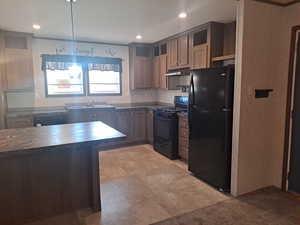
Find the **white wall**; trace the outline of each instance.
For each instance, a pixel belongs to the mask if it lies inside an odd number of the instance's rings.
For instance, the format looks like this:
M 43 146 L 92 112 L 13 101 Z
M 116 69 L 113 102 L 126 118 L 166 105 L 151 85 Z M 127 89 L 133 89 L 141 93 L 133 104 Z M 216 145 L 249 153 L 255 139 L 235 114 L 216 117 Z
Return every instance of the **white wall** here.
M 127 46 L 114 46 L 98 44 L 78 43 L 76 47 L 83 51 L 89 50 L 93 48 L 94 56 L 123 58 L 122 87 L 123 92 L 122 96 L 86 97 L 50 98 L 45 98 L 45 92 L 44 73 L 41 69 L 41 54 L 56 54 L 56 49 L 65 49 L 64 54 L 70 54 L 71 45 L 70 42 L 38 39 L 33 39 L 33 55 L 34 71 L 35 89 L 35 93 L 9 94 L 8 96 L 9 108 L 22 107 L 29 107 L 36 106 L 34 107 L 55 106 L 62 106 L 66 103 L 77 102 L 83 102 L 94 101 L 110 103 L 151 102 L 157 101 L 157 90 L 141 90 L 131 91 L 129 87 L 129 50 Z M 115 53 L 114 57 L 108 54 L 108 50 Z
M 232 179 L 232 194 L 238 195 L 253 191 L 260 188 L 273 185 L 281 188 L 284 139 L 285 113 L 287 86 L 289 55 L 289 50 L 291 26 L 300 24 L 299 7 L 300 4 L 293 5 L 285 8 L 250 0 L 241 0 L 238 4 L 238 24 L 237 71 L 234 119 L 233 150 Z M 264 99 L 254 99 L 254 91 L 256 89 L 275 89 L 270 98 Z

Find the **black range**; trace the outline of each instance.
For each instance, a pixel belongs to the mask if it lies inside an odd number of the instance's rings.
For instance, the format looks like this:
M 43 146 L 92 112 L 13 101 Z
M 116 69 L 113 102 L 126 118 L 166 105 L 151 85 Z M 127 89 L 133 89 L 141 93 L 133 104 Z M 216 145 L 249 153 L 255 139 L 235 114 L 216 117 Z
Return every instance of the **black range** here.
M 187 112 L 188 108 L 188 96 L 175 96 L 174 101 L 175 107 L 168 107 L 156 109 L 154 112 L 154 149 L 158 152 L 172 160 L 178 158 L 178 118 L 177 113 L 182 112 Z

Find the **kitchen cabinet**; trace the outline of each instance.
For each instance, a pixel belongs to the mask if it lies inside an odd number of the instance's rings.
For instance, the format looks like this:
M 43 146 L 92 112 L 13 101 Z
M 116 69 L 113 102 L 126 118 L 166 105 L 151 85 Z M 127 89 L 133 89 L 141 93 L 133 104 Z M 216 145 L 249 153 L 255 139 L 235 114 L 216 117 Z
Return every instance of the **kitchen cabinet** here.
M 170 70 L 177 69 L 178 65 L 178 39 L 174 39 L 169 41 L 168 42 L 168 67 L 167 65 L 168 70 Z
M 189 67 L 189 38 L 188 34 L 185 34 L 179 37 L 168 41 L 168 70 L 171 70 L 184 68 Z
M 88 122 L 93 121 L 100 121 L 114 128 L 116 127 L 116 115 L 114 110 L 106 110 L 100 109 L 102 110 L 94 109 L 81 109 L 77 110 L 69 110 L 67 116 L 67 122 L 70 123 Z
M 117 110 L 116 115 L 116 129 L 127 136 L 122 142 L 129 142 L 133 140 L 133 131 L 132 126 L 131 111 L 129 110 Z
M 160 62 L 159 70 L 160 76 L 160 88 L 165 89 L 167 89 L 168 85 L 167 84 L 167 78 L 165 74 L 167 73 L 167 55 L 161 55 L 159 56 Z
M 147 128 L 146 119 L 146 110 L 133 110 L 132 113 L 133 132 L 133 140 L 136 142 L 142 142 L 146 141 L 146 126 Z
M 178 66 L 181 68 L 188 67 L 189 65 L 189 37 L 188 35 L 184 35 L 178 38 Z
M 154 131 L 153 129 L 154 117 L 153 110 L 149 110 L 148 112 L 147 110 L 147 139 L 149 143 L 149 144 L 153 145 L 154 138 L 153 131 Z
M 160 88 L 161 77 L 160 70 L 160 56 L 155 56 L 153 59 L 153 88 Z
M 34 91 L 33 63 L 33 59 L 31 45 L 32 40 L 32 36 L 30 35 L 11 32 L 4 32 L 4 50 L 5 72 L 5 78 L 4 76 L 5 83 L 5 87 L 6 91 Z
M 131 89 L 142 89 L 153 88 L 153 74 L 152 70 L 153 64 L 152 56 L 153 56 L 152 46 L 150 45 L 132 44 L 129 48 L 129 61 L 130 77 Z
M 196 46 L 192 49 L 193 59 L 193 63 L 192 65 L 193 69 L 198 69 L 207 68 L 209 67 L 208 50 L 208 46 L 207 44 L 203 44 L 201 45 Z
M 9 129 L 14 128 L 20 128 L 33 127 L 33 116 L 20 116 L 16 117 L 7 117 L 6 121 L 8 130 Z
M 201 26 L 190 32 L 189 49 L 190 47 L 190 59 L 191 65 L 190 65 L 192 69 L 209 68 L 213 66 L 212 60 L 214 57 L 222 55 L 224 40 L 223 42 L 224 30 L 224 24 L 214 22 L 210 22 Z
M 179 156 L 183 161 L 187 162 L 188 160 L 189 139 L 189 130 L 188 119 L 187 115 L 183 114 L 179 114 L 178 137 L 178 150 Z

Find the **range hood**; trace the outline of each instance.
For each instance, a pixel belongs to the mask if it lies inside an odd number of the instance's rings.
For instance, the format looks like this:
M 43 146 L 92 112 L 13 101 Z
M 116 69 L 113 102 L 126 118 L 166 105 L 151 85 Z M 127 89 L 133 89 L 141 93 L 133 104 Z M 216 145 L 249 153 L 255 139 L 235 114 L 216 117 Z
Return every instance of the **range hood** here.
M 165 76 L 169 76 L 167 77 L 174 76 L 189 76 L 190 74 L 190 70 L 184 69 L 186 70 L 172 71 L 171 71 L 165 74 Z

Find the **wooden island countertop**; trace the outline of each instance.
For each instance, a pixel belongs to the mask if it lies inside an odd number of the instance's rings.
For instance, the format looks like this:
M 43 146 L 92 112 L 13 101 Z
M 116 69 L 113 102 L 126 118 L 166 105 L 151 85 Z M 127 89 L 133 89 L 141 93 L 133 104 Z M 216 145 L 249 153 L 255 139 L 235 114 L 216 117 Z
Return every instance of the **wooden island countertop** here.
M 20 129 L 8 129 L 0 130 L 0 157 L 8 154 L 11 155 L 12 153 L 16 154 L 18 153 L 31 152 L 34 150 L 40 150 L 44 148 L 63 146 L 88 143 L 99 144 L 113 140 L 115 140 L 127 137 L 121 133 L 107 125 L 99 121 L 97 122 L 76 123 L 72 124 L 58 125 L 38 127 L 32 127 Z
M 0 182 L 1 186 L 0 191 L 0 224 L 15 225 L 25 224 L 66 213 L 75 211 L 80 209 L 91 208 L 95 211 L 101 211 L 100 183 L 99 168 L 99 153 L 98 148 L 101 143 L 112 142 L 126 137 L 125 135 L 101 122 L 90 122 L 30 128 L 0 130 Z

